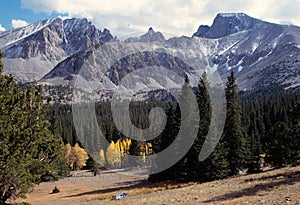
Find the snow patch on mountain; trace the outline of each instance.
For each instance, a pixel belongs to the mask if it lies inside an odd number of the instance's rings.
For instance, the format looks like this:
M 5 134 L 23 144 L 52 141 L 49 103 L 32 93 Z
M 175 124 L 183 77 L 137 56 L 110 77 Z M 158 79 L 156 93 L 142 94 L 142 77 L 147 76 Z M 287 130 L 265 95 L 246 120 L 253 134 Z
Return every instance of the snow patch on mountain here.
M 235 51 L 234 47 L 241 41 L 239 40 L 237 40 L 237 41 L 227 47 L 223 50 L 218 53 L 220 55 L 222 55 L 228 52 L 229 51 L 231 51 L 233 54 Z
M 15 29 L 17 30 L 12 30 L 6 31 L 0 34 L 0 49 L 3 50 L 8 47 L 8 46 L 26 38 L 27 37 L 37 32 L 46 27 L 54 21 L 56 19 L 50 19 L 46 20 L 40 21 L 39 22 L 25 26 L 26 27 Z
M 9 31 L 6 31 L 0 34 L 0 50 L 4 51 L 5 72 L 9 74 L 13 74 L 16 78 L 24 82 L 35 80 L 39 80 L 50 71 L 60 62 L 62 62 L 64 59 L 89 47 L 100 43 L 104 43 L 113 39 L 113 37 L 107 29 L 99 30 L 86 19 L 64 19 L 57 18 L 45 20 L 17 29 Z

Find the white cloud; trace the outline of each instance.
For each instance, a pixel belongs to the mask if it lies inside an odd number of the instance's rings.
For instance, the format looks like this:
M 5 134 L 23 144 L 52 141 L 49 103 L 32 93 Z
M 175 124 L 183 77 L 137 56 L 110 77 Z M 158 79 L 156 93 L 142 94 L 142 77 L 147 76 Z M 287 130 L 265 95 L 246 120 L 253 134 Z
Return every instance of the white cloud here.
M 150 0 L 112 0 L 108 1 L 104 0 L 62 0 L 22 0 L 22 4 L 23 8 L 31 9 L 36 12 L 52 13 L 54 12 L 72 17 L 85 17 L 92 21 L 100 28 L 108 27 L 114 35 L 128 35 L 135 32 L 145 32 L 151 25 L 154 29 L 167 33 L 179 35 L 186 35 L 191 36 L 197 29 L 200 24 L 206 24 L 211 25 L 216 14 L 220 12 L 244 12 L 251 16 L 276 23 L 285 22 L 292 22 L 293 24 L 300 25 L 300 1 L 290 0 L 270 0 L 266 1 L 256 0 L 246 0 L 242 1 L 232 0 Z
M 63 20 L 70 19 L 73 17 L 69 16 L 66 16 L 58 15 L 58 19 L 59 18 Z
M 28 25 L 28 23 L 26 21 L 18 19 L 12 19 L 11 23 L 13 28 L 15 29 L 18 28 L 23 27 Z
M 0 23 L 0 32 L 6 31 L 6 30 Z

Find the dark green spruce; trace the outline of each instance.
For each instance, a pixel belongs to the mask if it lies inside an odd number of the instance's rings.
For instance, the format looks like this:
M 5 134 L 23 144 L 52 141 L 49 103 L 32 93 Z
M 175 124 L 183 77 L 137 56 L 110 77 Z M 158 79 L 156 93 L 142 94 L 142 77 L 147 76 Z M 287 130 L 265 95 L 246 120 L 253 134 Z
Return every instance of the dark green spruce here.
M 246 156 L 246 141 L 243 133 L 243 129 L 241 123 L 241 108 L 238 93 L 238 89 L 236 83 L 236 79 L 232 71 L 226 84 L 226 89 L 225 89 L 227 104 L 227 108 L 226 119 L 223 136 L 228 152 L 227 158 L 229 165 L 228 167 L 230 175 L 234 175 L 238 174 L 240 170 L 244 167 Z

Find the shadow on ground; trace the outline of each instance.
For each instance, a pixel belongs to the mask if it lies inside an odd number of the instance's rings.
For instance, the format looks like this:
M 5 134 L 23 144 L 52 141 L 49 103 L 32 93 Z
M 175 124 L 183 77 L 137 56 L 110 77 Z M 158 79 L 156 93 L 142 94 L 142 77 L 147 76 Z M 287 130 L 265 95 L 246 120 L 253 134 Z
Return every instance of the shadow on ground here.
M 81 193 L 67 196 L 65 198 L 75 197 L 79 197 L 89 195 L 99 194 L 112 193 L 125 190 L 130 190 L 138 188 L 146 187 L 150 187 L 152 183 L 151 183 L 146 180 L 139 180 L 135 181 L 127 182 L 117 183 L 117 187 L 113 188 L 105 188 L 97 190 L 86 192 Z
M 297 182 L 300 182 L 300 171 L 296 172 L 291 172 L 287 171 L 287 172 L 280 174 L 271 176 L 267 176 L 255 179 L 248 179 L 244 181 L 244 183 L 249 182 L 257 181 L 270 180 L 270 182 L 261 184 L 257 184 L 251 187 L 234 192 L 229 193 L 222 195 L 217 196 L 211 199 L 202 202 L 205 203 L 209 203 L 221 201 L 226 200 L 231 200 L 242 197 L 247 196 L 255 196 L 261 192 L 264 191 L 268 191 L 273 189 L 282 185 L 292 185 Z

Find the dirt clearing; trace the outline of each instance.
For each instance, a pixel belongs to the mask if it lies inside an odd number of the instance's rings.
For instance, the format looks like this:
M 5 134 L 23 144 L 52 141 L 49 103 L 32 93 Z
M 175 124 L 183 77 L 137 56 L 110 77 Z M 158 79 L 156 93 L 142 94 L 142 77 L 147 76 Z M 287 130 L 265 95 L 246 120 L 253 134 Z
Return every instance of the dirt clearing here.
M 128 204 L 132 205 L 149 204 L 156 204 L 161 205 L 174 204 L 300 204 L 300 166 L 296 167 L 289 167 L 256 174 L 237 177 L 200 184 L 192 183 L 179 184 L 173 183 L 165 183 L 153 184 L 147 181 L 147 176 L 131 176 L 119 174 L 123 172 L 106 171 L 97 176 L 93 176 L 92 173 L 79 172 L 77 177 L 70 177 L 54 182 L 41 183 L 40 185 L 36 186 L 34 192 L 27 195 L 27 199 L 18 201 L 24 201 L 29 202 L 33 205 L 50 205 L 55 204 L 59 205 L 80 204 L 101 204 L 105 205 L 110 204 Z M 127 192 L 129 196 L 121 200 L 111 200 L 112 195 L 122 192 Z M 61 191 L 56 194 L 52 194 L 52 190 L 56 185 Z

